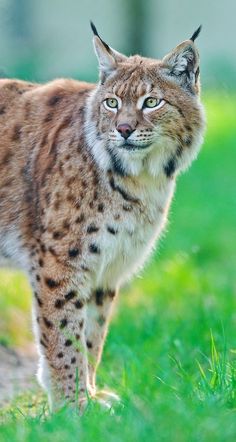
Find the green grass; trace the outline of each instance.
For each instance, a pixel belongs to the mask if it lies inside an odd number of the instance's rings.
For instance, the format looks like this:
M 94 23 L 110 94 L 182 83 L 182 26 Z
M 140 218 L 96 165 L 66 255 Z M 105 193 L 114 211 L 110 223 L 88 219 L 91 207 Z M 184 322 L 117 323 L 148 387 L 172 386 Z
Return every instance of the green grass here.
M 177 190 L 171 210 L 168 227 L 155 255 L 140 276 L 122 292 L 107 341 L 102 364 L 99 370 L 98 382 L 101 386 L 108 385 L 121 395 L 122 403 L 115 407 L 113 415 L 100 409 L 91 402 L 83 418 L 66 410 L 49 416 L 44 396 L 38 390 L 24 393 L 1 411 L 0 441 L 72 441 L 76 440 L 117 441 L 236 441 L 236 286 L 235 281 L 236 253 L 235 219 L 236 211 L 235 176 L 236 146 L 236 97 L 220 96 L 207 98 L 208 131 L 204 147 L 198 159 L 189 171 L 179 179 Z M 27 341 L 30 329 L 27 317 L 30 304 L 29 290 L 23 277 L 16 275 L 8 287 L 9 273 L 2 273 L 0 285 L 0 304 L 4 327 L 0 324 L 0 333 L 4 342 L 21 344 Z M 21 335 L 16 320 L 17 316 L 21 325 Z

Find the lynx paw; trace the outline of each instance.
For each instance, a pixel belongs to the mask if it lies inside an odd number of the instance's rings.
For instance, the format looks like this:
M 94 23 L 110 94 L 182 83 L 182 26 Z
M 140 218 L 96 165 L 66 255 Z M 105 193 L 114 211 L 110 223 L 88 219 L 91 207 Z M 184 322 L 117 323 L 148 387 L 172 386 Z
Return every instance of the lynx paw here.
M 115 393 L 111 391 L 107 390 L 98 390 L 95 395 L 94 398 L 101 406 L 109 410 L 113 410 L 112 409 L 115 404 L 115 403 L 120 402 L 120 397 Z

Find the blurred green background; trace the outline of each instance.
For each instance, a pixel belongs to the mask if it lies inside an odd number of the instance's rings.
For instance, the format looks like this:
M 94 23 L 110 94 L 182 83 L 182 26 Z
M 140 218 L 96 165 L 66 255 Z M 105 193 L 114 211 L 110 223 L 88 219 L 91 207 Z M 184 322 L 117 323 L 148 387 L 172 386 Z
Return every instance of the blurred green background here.
M 92 47 L 89 20 L 93 20 L 104 39 L 113 47 L 127 54 L 140 53 L 145 56 L 160 58 L 180 42 L 188 38 L 199 25 L 203 25 L 202 33 L 197 43 L 201 54 L 203 86 L 212 89 L 216 88 L 227 89 L 235 88 L 236 64 L 235 25 L 236 5 L 235 0 L 216 1 L 212 0 L 96 0 L 39 0 L 0 0 L 0 70 L 11 77 L 17 77 L 37 81 L 43 81 L 62 76 L 72 76 L 76 78 L 96 80 L 97 67 Z
M 0 69 L 3 75 L 42 82 L 58 77 L 66 76 L 92 81 L 97 79 L 97 63 L 93 51 L 89 19 L 93 20 L 102 36 L 112 47 L 127 54 L 138 53 L 147 56 L 160 58 L 181 41 L 189 37 L 200 23 L 204 26 L 197 43 L 201 57 L 201 71 L 203 98 L 207 116 L 207 130 L 203 148 L 197 160 L 185 174 L 178 179 L 177 189 L 170 211 L 168 226 L 146 268 L 121 294 L 105 348 L 105 352 L 98 378 L 99 385 L 109 385 L 122 396 L 122 404 L 115 409 L 113 417 L 91 405 L 78 424 L 78 417 L 64 412 L 48 418 L 46 401 L 37 388 L 35 394 L 25 392 L 0 412 L 0 441 L 62 441 L 81 440 L 112 441 L 223 442 L 236 440 L 236 284 L 235 279 L 236 251 L 236 90 L 235 0 L 216 1 L 138 0 L 66 0 L 0 0 Z M 0 274 L 0 343 L 7 346 L 26 347 L 33 338 L 30 319 L 31 297 L 29 286 L 23 274 L 2 270 Z

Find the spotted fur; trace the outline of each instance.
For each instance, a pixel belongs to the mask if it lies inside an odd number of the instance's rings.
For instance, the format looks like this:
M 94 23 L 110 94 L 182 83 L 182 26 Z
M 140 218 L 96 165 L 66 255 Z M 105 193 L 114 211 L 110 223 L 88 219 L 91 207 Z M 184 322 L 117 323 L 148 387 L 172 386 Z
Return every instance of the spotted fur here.
M 48 393 L 51 406 L 60 407 L 65 401 L 85 403 L 87 396 L 96 397 L 96 369 L 100 360 L 113 304 L 119 287 L 141 267 L 152 249 L 165 224 L 178 173 L 187 167 L 197 155 L 201 144 L 204 128 L 204 117 L 199 98 L 199 56 L 192 40 L 185 41 L 162 60 L 147 59 L 137 55 L 128 58 L 112 49 L 95 34 L 94 44 L 100 67 L 100 83 L 92 84 L 62 79 L 43 85 L 5 79 L 0 79 L 0 132 L 1 136 L 0 157 L 0 258 L 3 265 L 10 262 L 27 273 L 32 285 L 34 297 L 34 326 L 40 357 L 39 380 Z M 162 104 L 151 111 L 143 108 L 144 99 L 150 96 Z M 105 106 L 108 97 L 115 97 L 119 105 L 115 112 Z

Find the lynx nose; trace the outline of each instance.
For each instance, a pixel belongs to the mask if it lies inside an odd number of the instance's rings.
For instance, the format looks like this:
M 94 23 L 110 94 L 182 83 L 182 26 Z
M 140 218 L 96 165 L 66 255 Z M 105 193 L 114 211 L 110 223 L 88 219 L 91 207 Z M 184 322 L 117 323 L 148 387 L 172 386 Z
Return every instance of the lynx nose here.
M 131 135 L 134 130 L 132 128 L 129 124 L 121 124 L 117 126 L 117 130 L 121 135 L 122 137 L 126 139 Z

